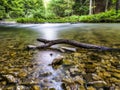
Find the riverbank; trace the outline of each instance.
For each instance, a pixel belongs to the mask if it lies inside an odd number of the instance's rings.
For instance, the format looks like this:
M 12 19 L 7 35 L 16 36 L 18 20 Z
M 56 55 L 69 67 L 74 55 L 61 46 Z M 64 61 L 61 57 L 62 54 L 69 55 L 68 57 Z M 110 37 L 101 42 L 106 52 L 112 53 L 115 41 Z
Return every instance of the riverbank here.
M 18 22 L 14 21 L 0 21 L 0 25 L 5 24 L 3 25 L 8 24 L 16 24 Z
M 100 13 L 99 14 L 87 15 L 77 16 L 75 15 L 67 17 L 62 17 L 56 18 L 54 17 L 49 19 L 49 18 L 44 19 L 42 18 L 20 18 L 16 19 L 16 22 L 21 23 L 47 23 L 45 22 L 50 23 L 82 23 L 80 22 L 87 23 L 119 23 L 120 21 L 120 15 L 119 11 L 117 15 L 116 12 L 111 10 L 111 11 Z

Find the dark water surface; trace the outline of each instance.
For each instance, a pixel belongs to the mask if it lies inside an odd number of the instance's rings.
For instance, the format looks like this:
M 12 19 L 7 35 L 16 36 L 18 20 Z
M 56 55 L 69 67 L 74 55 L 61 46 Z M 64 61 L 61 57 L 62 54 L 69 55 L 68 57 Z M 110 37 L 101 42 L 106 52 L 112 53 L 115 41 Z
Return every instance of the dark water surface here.
M 50 66 L 47 64 L 50 64 L 54 58 L 60 55 L 61 53 L 57 51 L 46 50 L 42 51 L 30 51 L 26 50 L 26 46 L 30 44 L 39 45 L 41 44 L 35 40 L 37 39 L 35 38 L 42 38 L 52 40 L 61 38 L 66 39 L 70 39 L 79 41 L 85 43 L 95 44 L 98 45 L 107 46 L 115 48 L 120 48 L 120 24 L 82 24 L 84 23 L 76 24 L 51 24 L 45 23 L 47 24 L 21 24 L 5 25 L 1 25 L 0 28 L 0 89 L 11 90 L 15 89 L 18 90 L 30 90 L 30 88 L 33 88 L 33 90 L 39 90 L 39 85 L 41 89 L 46 88 L 56 88 L 56 90 L 61 90 L 63 89 L 59 86 L 61 85 L 61 81 L 65 75 L 62 68 L 58 69 L 54 69 Z M 53 56 L 49 56 L 52 52 Z

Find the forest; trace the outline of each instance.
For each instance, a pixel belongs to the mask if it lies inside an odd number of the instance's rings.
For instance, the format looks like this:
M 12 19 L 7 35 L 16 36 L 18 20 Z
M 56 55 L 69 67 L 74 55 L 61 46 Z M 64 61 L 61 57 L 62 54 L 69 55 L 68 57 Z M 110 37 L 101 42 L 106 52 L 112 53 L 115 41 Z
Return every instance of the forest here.
M 0 19 L 3 20 L 7 19 L 10 20 L 16 20 L 17 22 L 26 23 L 35 23 L 52 22 L 50 23 L 59 22 L 74 22 L 72 23 L 79 22 L 120 22 L 120 18 L 119 9 L 120 0 L 100 0 L 102 1 L 96 0 L 1 0 L 0 5 Z

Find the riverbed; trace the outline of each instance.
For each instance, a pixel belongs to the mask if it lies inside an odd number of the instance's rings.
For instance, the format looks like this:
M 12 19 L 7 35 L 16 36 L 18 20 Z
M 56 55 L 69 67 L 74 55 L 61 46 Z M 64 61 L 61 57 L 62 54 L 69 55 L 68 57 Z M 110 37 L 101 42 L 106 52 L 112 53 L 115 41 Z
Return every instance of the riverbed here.
M 105 90 L 113 88 L 112 90 L 119 90 L 120 86 L 120 52 L 98 52 L 84 49 L 80 48 L 77 48 L 77 52 L 66 52 L 62 53 L 58 51 L 54 50 L 29 50 L 27 49 L 27 45 L 33 45 L 38 46 L 42 44 L 42 43 L 36 41 L 37 38 L 42 38 L 50 40 L 61 39 L 69 39 L 79 41 L 79 42 L 93 44 L 101 46 L 105 46 L 115 48 L 120 48 L 120 24 L 113 24 L 115 23 L 109 24 L 106 23 L 102 24 L 96 24 L 92 23 L 88 24 L 86 23 L 72 24 L 68 23 L 64 24 L 53 24 L 48 23 L 44 24 L 12 24 L 0 25 L 0 56 L 1 54 L 0 61 L 0 89 L 3 90 L 41 90 L 39 89 L 46 90 L 96 90 L 103 89 Z M 49 65 L 50 64 L 51 64 L 55 57 L 60 56 L 60 55 L 64 56 L 63 63 L 63 64 L 54 67 Z M 52 47 L 58 47 L 65 46 L 67 45 L 56 45 Z M 72 46 L 67 46 L 70 47 L 74 47 Z M 52 57 L 51 55 L 52 52 Z

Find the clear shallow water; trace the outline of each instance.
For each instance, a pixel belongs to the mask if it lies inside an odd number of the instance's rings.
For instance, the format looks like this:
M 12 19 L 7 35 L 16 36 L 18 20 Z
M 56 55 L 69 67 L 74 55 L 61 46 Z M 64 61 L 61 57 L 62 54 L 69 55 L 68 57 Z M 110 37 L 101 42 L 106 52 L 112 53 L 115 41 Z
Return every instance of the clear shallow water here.
M 60 85 L 61 84 L 60 81 L 64 75 L 61 70 L 56 70 L 54 69 L 50 66 L 47 65 L 52 62 L 52 61 L 56 56 L 60 54 L 59 52 L 49 51 L 42 51 L 38 52 L 33 56 L 32 54 L 33 52 L 26 50 L 24 50 L 27 45 L 31 44 L 40 45 L 40 43 L 38 42 L 36 42 L 36 38 L 43 38 L 51 40 L 60 38 L 71 39 L 86 43 L 89 43 L 99 45 L 107 46 L 117 48 L 115 47 L 120 48 L 120 24 L 82 24 L 84 23 L 78 24 L 68 24 L 70 23 L 64 24 L 51 24 L 45 23 L 47 24 L 17 24 L 4 26 L 0 26 L 0 44 L 1 42 L 0 49 L 0 56 L 1 54 L 0 61 L 0 72 L 6 74 L 10 74 L 11 72 L 14 76 L 16 72 L 18 75 L 19 76 L 19 72 L 26 70 L 27 72 L 28 73 L 24 72 L 28 75 L 24 77 L 18 77 L 20 78 L 20 82 L 24 82 L 28 83 L 26 80 L 30 82 L 32 82 L 40 84 L 41 87 L 52 87 L 56 86 L 57 90 L 61 90 Z M 50 53 L 52 53 L 54 54 L 51 58 Z

